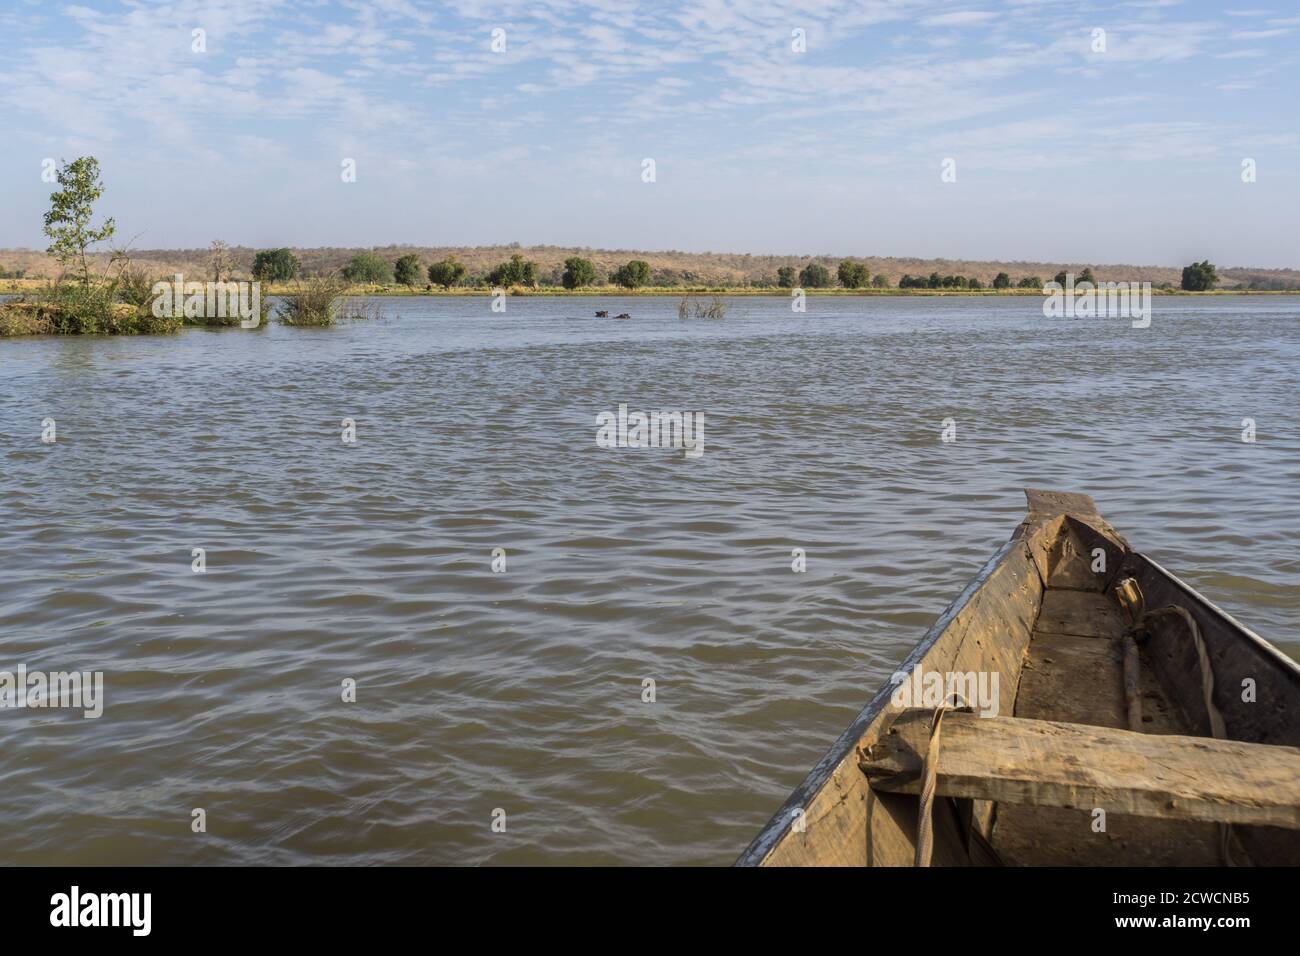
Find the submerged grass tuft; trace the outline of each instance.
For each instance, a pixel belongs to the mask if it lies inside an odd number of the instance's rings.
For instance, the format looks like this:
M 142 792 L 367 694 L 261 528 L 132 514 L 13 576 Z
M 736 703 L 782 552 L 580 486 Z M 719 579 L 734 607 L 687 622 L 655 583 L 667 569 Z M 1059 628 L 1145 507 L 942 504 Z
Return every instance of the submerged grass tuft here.
M 325 276 L 315 277 L 297 282 L 293 292 L 286 294 L 277 312 L 277 317 L 283 324 L 300 327 L 330 327 L 341 321 L 359 321 L 379 318 L 378 306 L 368 305 L 346 296 L 350 284 L 333 274 Z
M 725 301 L 715 296 L 708 306 L 703 306 L 692 297 L 683 297 L 678 303 L 678 318 L 684 321 L 691 316 L 693 310 L 694 318 L 702 318 L 720 320 L 725 317 L 727 307 Z
M 336 275 L 311 278 L 297 282 L 294 291 L 286 295 L 277 312 L 277 318 L 286 325 L 302 327 L 329 327 L 334 325 L 339 317 L 342 296 L 348 285 Z

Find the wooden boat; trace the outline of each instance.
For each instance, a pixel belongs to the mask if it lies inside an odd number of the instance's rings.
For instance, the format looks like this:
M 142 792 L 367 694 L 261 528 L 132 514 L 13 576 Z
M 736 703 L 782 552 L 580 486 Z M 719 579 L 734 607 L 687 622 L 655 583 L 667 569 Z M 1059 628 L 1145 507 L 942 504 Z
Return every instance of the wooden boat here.
M 1028 490 L 1028 517 L 948 609 L 741 855 L 739 866 L 1084 865 L 1300 865 L 1300 666 L 1145 555 L 1138 553 L 1104 520 L 1087 494 Z

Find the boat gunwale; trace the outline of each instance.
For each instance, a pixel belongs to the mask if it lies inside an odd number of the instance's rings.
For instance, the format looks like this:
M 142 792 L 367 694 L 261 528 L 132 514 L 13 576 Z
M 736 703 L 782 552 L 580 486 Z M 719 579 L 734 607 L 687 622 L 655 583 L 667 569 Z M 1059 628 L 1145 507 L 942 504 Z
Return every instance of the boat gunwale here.
M 811 799 L 827 784 L 836 768 L 851 754 L 868 728 L 881 714 L 892 697 L 896 685 L 887 678 L 881 687 L 802 780 L 790 793 L 734 863 L 736 867 L 760 866 L 787 831 L 790 812 L 808 805 Z M 986 562 L 926 631 L 895 671 L 909 673 L 926 657 L 943 634 L 984 585 L 1018 548 L 1023 550 L 1030 566 L 1034 566 L 1025 537 L 1017 533 L 1003 544 Z

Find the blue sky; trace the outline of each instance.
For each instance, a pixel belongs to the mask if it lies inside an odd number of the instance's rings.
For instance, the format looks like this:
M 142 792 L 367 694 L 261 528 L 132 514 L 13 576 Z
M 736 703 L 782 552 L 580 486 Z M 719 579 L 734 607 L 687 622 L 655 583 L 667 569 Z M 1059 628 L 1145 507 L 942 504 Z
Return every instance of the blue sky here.
M 1299 4 L 1288 2 L 933 2 L 929 0 L 637 3 L 632 0 L 425 3 L 417 0 L 58 3 L 6 0 L 0 11 L 0 246 L 44 247 L 39 225 L 51 186 L 40 181 L 42 159 L 94 154 L 103 165 L 107 191 L 102 205 L 137 248 L 206 245 L 213 237 L 248 245 L 488 244 L 509 242 L 625 248 L 1180 264 L 1207 256 L 1220 265 L 1300 266 Z M 340 178 L 344 158 L 356 160 L 356 182 Z M 1240 180 L 1245 158 L 1256 162 L 1257 182 Z M 956 182 L 940 179 L 944 159 L 955 159 Z M 655 159 L 655 182 L 641 181 L 645 158 Z M 195 29 L 205 30 L 206 51 L 193 50 Z M 806 51 L 794 51 L 794 30 L 805 31 Z M 505 51 L 490 49 L 497 29 L 504 31 Z M 1095 50 L 1095 30 L 1105 30 L 1105 52 Z

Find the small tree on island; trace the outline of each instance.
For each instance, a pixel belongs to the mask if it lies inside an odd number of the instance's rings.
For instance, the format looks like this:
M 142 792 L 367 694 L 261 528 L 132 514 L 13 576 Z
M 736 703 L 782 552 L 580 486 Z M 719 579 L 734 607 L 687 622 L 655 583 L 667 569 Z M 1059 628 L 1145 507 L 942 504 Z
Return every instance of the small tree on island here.
M 420 283 L 424 274 L 419 257 L 415 254 L 410 254 L 400 257 L 394 264 L 393 271 L 396 282 L 400 284 L 412 287 Z
M 354 283 L 385 284 L 394 282 L 393 267 L 389 262 L 374 252 L 362 252 L 354 256 L 348 265 L 343 268 L 342 275 L 348 281 Z
M 1016 287 L 1024 289 L 1040 289 L 1044 286 L 1041 278 L 1037 276 L 1025 276 L 1019 280 Z
M 449 289 L 466 275 L 466 267 L 453 257 L 449 256 L 439 262 L 433 263 L 428 267 L 427 274 L 430 283 Z
M 878 272 L 876 275 L 872 277 L 871 283 L 874 288 L 889 288 L 890 282 L 887 276 Z
M 299 261 L 287 247 L 278 249 L 258 251 L 255 255 L 252 270 L 254 279 L 262 281 L 290 281 L 297 276 L 299 269 Z
M 596 273 L 594 265 L 590 260 L 580 257 L 569 257 L 565 261 L 563 274 L 561 278 L 562 285 L 567 289 L 573 289 L 593 285 L 596 280 Z
M 840 283 L 844 288 L 853 289 L 865 288 L 868 284 L 869 278 L 869 271 L 865 265 L 847 260 L 843 260 L 838 267 L 838 278 Z
M 832 279 L 828 270 L 822 265 L 815 263 L 810 263 L 801 270 L 799 277 L 801 288 L 829 288 L 832 284 Z
M 79 268 L 81 285 L 89 286 L 91 279 L 87 250 L 91 245 L 110 239 L 115 233 L 115 221 L 108 217 L 98 229 L 91 227 L 90 222 L 93 216 L 93 204 L 101 197 L 103 190 L 98 161 L 94 157 L 86 156 L 60 166 L 56 176 L 60 189 L 51 194 L 51 208 L 44 216 L 44 233 L 52 242 L 46 251 L 65 267 L 74 264 Z
M 993 289 L 1005 289 L 1010 287 L 1011 283 L 1009 275 L 1005 272 L 999 272 L 994 279 L 992 285 Z
M 782 288 L 794 288 L 797 283 L 797 270 L 792 266 L 784 266 L 777 269 L 778 286 Z
M 233 257 L 227 244 L 223 240 L 213 240 L 210 247 L 209 264 L 213 274 L 213 281 L 220 283 L 225 278 L 229 278 L 234 264 Z
M 1186 291 L 1210 291 L 1218 281 L 1216 268 L 1208 259 L 1198 263 L 1194 263 L 1182 269 L 1181 288 Z
M 634 289 L 644 285 L 649 281 L 651 271 L 649 264 L 642 260 L 631 260 L 611 274 L 610 281 L 614 284 L 630 289 Z

